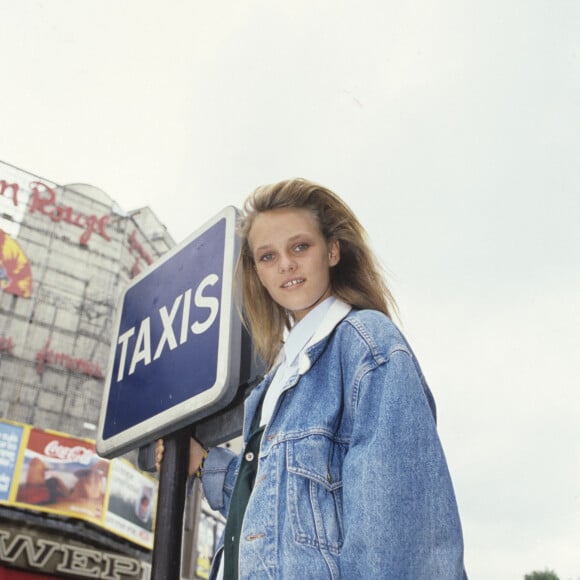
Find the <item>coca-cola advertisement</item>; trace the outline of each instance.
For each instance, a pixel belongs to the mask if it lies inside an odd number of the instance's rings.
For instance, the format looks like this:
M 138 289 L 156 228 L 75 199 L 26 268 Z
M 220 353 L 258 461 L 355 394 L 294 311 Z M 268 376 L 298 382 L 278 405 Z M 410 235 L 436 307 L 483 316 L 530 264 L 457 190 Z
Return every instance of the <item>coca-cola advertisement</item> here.
M 53 511 L 100 522 L 102 518 L 107 479 L 110 463 L 96 455 L 95 444 L 48 431 L 31 428 L 25 450 L 15 499 L 16 503 L 36 506 L 44 511 Z
M 63 516 L 86 520 L 148 549 L 152 549 L 158 487 L 158 481 L 149 474 L 139 470 L 123 457 L 107 460 L 97 455 L 94 441 L 75 438 L 63 433 L 39 429 L 32 426 L 0 419 L 0 505 L 12 506 L 22 509 L 46 512 L 59 516 Z

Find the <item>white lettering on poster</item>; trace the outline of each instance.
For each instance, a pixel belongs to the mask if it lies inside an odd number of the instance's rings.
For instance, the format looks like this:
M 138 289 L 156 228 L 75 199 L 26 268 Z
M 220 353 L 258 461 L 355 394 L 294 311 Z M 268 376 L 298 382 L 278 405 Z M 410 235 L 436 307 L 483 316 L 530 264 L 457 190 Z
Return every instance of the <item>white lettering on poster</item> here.
M 9 491 L 10 487 L 11 479 L 8 475 L 4 474 L 0 474 L 0 492 L 4 492 L 6 493 Z
M 77 445 L 70 447 L 61 443 L 57 440 L 52 440 L 45 446 L 44 453 L 47 457 L 74 462 L 78 462 L 84 465 L 89 465 L 96 455 L 94 451 L 89 448 Z
M 20 441 L 19 436 L 12 432 L 0 432 L 0 468 L 11 470 L 13 469 L 16 463 L 19 444 Z M 4 473 L 0 475 L 0 492 L 6 494 L 10 490 L 11 478 L 8 474 Z

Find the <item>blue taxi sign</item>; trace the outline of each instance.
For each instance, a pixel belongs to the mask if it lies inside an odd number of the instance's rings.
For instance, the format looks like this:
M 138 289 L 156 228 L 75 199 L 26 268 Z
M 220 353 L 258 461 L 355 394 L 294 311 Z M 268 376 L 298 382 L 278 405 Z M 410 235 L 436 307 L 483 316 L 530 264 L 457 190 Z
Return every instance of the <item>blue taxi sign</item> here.
M 234 301 L 234 274 L 239 248 L 236 232 L 237 210 L 230 205 L 164 256 L 148 270 L 131 282 L 120 297 L 102 405 L 96 446 L 99 454 L 105 457 L 113 457 L 145 444 L 214 413 L 228 405 L 236 394 L 239 384 L 242 327 Z

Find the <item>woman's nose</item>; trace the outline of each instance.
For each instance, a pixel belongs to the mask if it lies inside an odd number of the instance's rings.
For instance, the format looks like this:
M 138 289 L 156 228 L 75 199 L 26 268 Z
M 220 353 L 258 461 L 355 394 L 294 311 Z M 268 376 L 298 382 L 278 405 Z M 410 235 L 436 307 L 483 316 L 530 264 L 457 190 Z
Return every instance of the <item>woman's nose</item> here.
M 279 271 L 282 273 L 288 271 L 292 271 L 296 268 L 296 263 L 293 257 L 289 255 L 281 254 L 279 261 Z

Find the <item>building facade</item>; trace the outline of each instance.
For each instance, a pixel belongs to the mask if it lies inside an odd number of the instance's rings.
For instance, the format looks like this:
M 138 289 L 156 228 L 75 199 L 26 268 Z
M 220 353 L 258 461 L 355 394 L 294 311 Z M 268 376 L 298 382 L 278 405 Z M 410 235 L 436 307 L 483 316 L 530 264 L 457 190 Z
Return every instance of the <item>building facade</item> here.
M 129 282 L 176 244 L 164 226 L 148 207 L 124 212 L 106 192 L 84 183 L 62 186 L 0 161 L 0 577 L 13 580 L 48 577 L 147 579 L 150 573 L 158 480 L 136 468 L 136 451 L 110 461 L 98 457 L 94 446 L 119 298 Z M 207 578 L 211 556 L 225 520 L 208 508 L 197 485 L 187 499 L 183 525 L 182 578 Z
M 149 208 L 125 212 L 103 191 L 88 185 L 61 186 L 0 162 L 0 327 L 0 416 L 49 429 L 56 429 L 84 437 L 94 436 L 99 414 L 116 304 L 121 291 L 131 279 L 174 245 L 174 240 Z
M 83 184 L 62 186 L 0 161 L 0 576 L 7 579 L 53 577 L 148 578 L 153 537 L 157 481 L 125 458 L 108 461 L 98 458 L 94 446 L 118 298 L 128 282 L 176 244 L 149 207 L 125 212 L 102 190 Z

